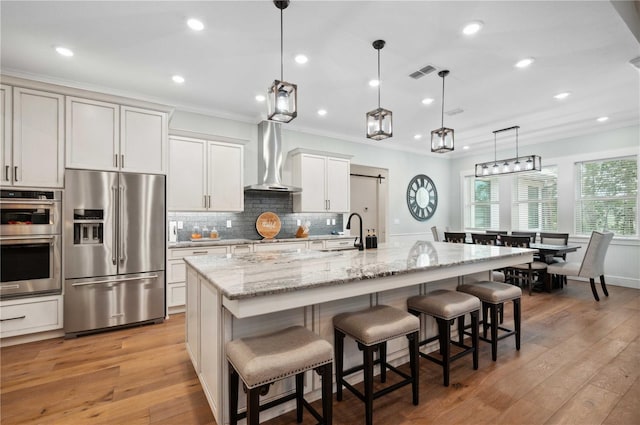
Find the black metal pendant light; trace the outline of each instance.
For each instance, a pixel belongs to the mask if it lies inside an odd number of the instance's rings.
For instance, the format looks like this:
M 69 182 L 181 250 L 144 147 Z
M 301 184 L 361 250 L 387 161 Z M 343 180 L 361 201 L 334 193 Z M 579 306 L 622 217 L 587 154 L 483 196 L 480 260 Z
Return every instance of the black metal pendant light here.
M 433 152 L 442 153 L 449 152 L 454 150 L 454 130 L 450 128 L 445 128 L 443 123 L 444 111 L 444 107 L 445 77 L 449 74 L 449 70 L 441 70 L 438 74 L 442 79 L 442 98 L 441 121 L 441 128 L 431 131 L 431 151 Z
M 297 85 L 284 81 L 283 74 L 283 10 L 287 8 L 290 2 L 289 0 L 274 0 L 273 3 L 280 11 L 280 33 L 281 73 L 280 80 L 275 80 L 268 91 L 268 119 L 274 121 L 287 123 L 297 117 Z
M 380 78 L 380 51 L 385 45 L 385 40 L 375 40 L 372 45 L 377 50 L 378 54 L 378 108 L 367 113 L 366 118 L 367 132 L 365 137 L 376 140 L 381 140 L 392 137 L 393 132 L 392 115 L 391 111 L 380 107 L 380 87 L 381 83 Z

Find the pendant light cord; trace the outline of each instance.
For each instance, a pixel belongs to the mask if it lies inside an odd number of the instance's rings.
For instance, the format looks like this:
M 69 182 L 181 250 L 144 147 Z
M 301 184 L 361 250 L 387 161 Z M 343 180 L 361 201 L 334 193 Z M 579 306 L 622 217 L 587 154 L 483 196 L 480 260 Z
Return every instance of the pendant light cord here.
M 444 98 L 445 90 L 445 76 L 442 77 L 443 82 L 442 95 L 441 117 L 441 128 L 444 128 L 443 120 L 444 110 L 444 104 L 445 96 Z
M 280 29 L 281 37 L 281 41 L 280 45 L 281 49 L 281 81 L 284 81 L 283 76 L 283 9 L 280 9 L 281 15 Z
M 519 157 L 518 150 L 518 127 L 516 127 L 516 156 L 516 160 L 517 162 Z
M 497 160 L 496 145 L 496 132 L 494 132 L 494 165 L 497 164 Z
M 381 83 L 380 78 L 380 49 L 377 49 L 378 55 L 378 66 L 377 70 L 378 74 L 378 109 L 380 109 L 380 87 Z

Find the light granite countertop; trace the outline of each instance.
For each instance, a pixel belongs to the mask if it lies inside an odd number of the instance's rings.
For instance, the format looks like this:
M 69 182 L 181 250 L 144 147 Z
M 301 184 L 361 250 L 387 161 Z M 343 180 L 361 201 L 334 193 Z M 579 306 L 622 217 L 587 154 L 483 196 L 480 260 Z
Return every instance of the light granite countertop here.
M 229 300 L 236 300 L 264 295 L 270 295 L 310 288 L 344 284 L 350 282 L 457 266 L 515 256 L 524 256 L 536 251 L 529 249 L 513 248 L 468 244 L 457 244 L 441 242 L 417 241 L 379 245 L 378 249 L 335 251 L 295 250 L 226 255 L 228 257 L 212 256 L 188 256 L 184 260 L 203 276 Z
M 346 239 L 355 239 L 355 236 L 345 235 L 311 235 L 305 238 L 286 238 L 264 239 L 225 239 L 194 241 L 169 242 L 167 246 L 170 248 L 187 248 L 194 247 L 217 246 L 235 245 L 256 244 L 292 242 L 297 242 L 309 240 L 323 240 Z

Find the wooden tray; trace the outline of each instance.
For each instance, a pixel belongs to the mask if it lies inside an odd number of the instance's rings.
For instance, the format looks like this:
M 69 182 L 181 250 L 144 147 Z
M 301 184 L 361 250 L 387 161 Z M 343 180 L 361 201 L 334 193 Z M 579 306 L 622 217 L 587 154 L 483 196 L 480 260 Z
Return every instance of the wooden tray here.
M 279 218 L 275 213 L 271 212 L 263 212 L 258 218 L 256 222 L 256 229 L 260 235 L 267 239 L 271 239 L 275 237 L 279 232 L 281 228 L 281 222 Z

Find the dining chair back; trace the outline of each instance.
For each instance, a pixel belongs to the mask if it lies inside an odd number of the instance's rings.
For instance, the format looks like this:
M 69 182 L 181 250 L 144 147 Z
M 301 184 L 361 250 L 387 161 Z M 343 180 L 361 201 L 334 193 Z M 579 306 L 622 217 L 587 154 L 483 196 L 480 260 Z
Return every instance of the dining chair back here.
M 433 235 L 434 241 L 439 242 L 437 241 L 441 241 L 440 240 L 437 228 L 436 226 L 432 226 L 431 229 Z
M 512 236 L 526 236 L 530 238 L 530 242 L 533 243 L 537 242 L 536 241 L 537 233 L 535 232 L 514 231 L 513 231 L 511 233 Z
M 544 244 L 557 245 L 568 245 L 569 233 L 544 233 L 540 232 L 540 243 Z
M 581 262 L 561 262 L 549 265 L 548 270 L 549 275 L 574 276 L 589 278 L 592 291 L 595 300 L 599 302 L 599 297 L 595 285 L 595 278 L 599 277 L 604 294 L 608 297 L 608 291 L 606 287 L 604 272 L 604 262 L 608 248 L 614 235 L 612 232 L 603 232 L 593 231 L 590 238 L 585 254 Z
M 503 245 L 508 247 L 529 248 L 530 246 L 531 240 L 529 236 L 509 236 L 501 235 L 501 241 Z
M 492 234 L 482 234 L 472 233 L 471 236 L 472 237 L 472 241 L 474 244 L 489 245 L 496 245 L 497 243 L 497 239 L 498 235 Z
M 507 235 L 508 233 L 508 231 L 496 230 L 486 230 L 485 233 L 488 234 L 503 235 Z
M 530 263 L 520 264 L 506 268 L 505 277 L 505 282 L 517 283 L 522 282 L 528 285 L 529 291 L 529 295 L 531 295 L 535 281 L 542 282 L 545 276 L 547 267 L 546 263 L 539 261 L 534 261 Z M 502 235 L 501 240 L 502 244 L 507 247 L 526 248 L 530 247 L 531 240 L 530 236 L 506 236 Z
M 466 233 L 464 232 L 445 232 L 444 235 L 444 242 L 461 243 L 465 243 L 466 239 Z

